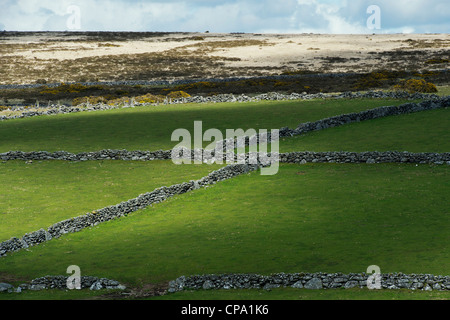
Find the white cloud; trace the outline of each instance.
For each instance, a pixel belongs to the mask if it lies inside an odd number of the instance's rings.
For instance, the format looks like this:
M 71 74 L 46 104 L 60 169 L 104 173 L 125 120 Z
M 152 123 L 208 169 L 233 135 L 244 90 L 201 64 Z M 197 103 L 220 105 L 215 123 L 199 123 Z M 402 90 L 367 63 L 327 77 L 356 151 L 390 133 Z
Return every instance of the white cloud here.
M 81 10 L 81 29 L 97 31 L 202 31 L 209 30 L 213 32 L 283 32 L 346 33 L 373 33 L 366 28 L 367 7 L 375 2 L 382 9 L 382 29 L 376 32 L 384 33 L 397 32 L 437 32 L 446 33 L 450 32 L 450 23 L 447 16 L 450 11 L 450 1 L 444 0 L 413 1 L 409 0 L 360 0 L 356 1 L 340 0 L 258 0 L 193 0 L 189 1 L 177 0 L 63 0 L 59 1 L 47 0 L 2 0 L 2 9 L 0 13 L 0 25 L 8 30 L 53 31 L 67 29 L 67 6 L 78 5 Z

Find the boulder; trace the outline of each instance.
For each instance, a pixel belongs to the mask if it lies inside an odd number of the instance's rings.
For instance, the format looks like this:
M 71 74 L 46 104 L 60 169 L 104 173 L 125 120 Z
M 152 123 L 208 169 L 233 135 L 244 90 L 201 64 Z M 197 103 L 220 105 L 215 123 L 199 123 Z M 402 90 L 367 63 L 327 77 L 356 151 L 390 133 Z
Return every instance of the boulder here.
M 304 288 L 301 280 L 300 280 L 296 282 L 290 287 L 301 289 Z
M 313 278 L 307 282 L 304 286 L 304 288 L 309 289 L 317 290 L 318 289 L 322 289 L 323 287 L 321 279 L 317 278 Z
M 0 292 L 12 292 L 12 291 L 14 288 L 11 284 L 5 283 L 0 283 Z

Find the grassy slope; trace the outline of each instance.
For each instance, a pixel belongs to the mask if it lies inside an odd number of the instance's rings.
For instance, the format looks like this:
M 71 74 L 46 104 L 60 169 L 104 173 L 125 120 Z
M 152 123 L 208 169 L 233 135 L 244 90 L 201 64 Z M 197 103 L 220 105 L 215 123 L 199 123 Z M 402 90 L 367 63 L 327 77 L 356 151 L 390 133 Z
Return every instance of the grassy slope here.
M 102 224 L 79 233 L 71 234 L 0 260 L 0 269 L 15 276 L 32 278 L 48 274 L 64 274 L 68 264 L 79 264 L 83 274 L 109 277 L 131 284 L 167 281 L 182 275 L 202 273 L 249 272 L 265 274 L 276 272 L 364 272 L 369 265 L 376 264 L 385 272 L 448 274 L 447 263 L 450 258 L 446 247 L 449 241 L 446 198 L 450 190 L 447 168 L 409 165 L 337 165 L 317 164 L 313 165 L 283 165 L 276 176 L 262 176 L 256 173 L 225 181 L 211 188 L 198 190 L 132 214 L 128 217 Z
M 330 129 L 312 132 L 302 135 L 287 138 L 283 138 L 280 142 L 280 152 L 307 151 L 353 151 L 357 152 L 372 151 L 388 151 L 431 152 L 450 152 L 450 138 L 449 134 L 450 120 L 450 109 L 440 109 L 416 113 L 389 117 L 371 120 L 366 122 L 354 123 Z
M 448 167 L 381 165 L 373 166 L 355 165 L 316 165 L 303 166 L 283 165 L 278 175 L 270 177 L 255 174 L 224 182 L 214 187 L 181 196 L 117 221 L 113 221 L 79 233 L 70 235 L 0 260 L 0 277 L 5 274 L 25 280 L 48 274 L 64 274 L 68 264 L 79 264 L 83 274 L 109 277 L 133 284 L 170 280 L 182 274 L 218 272 L 242 272 L 251 271 L 259 273 L 310 271 L 326 271 L 361 272 L 370 264 L 379 264 L 383 271 L 421 272 L 449 274 L 445 268 L 449 259 L 445 246 L 449 239 L 445 232 L 449 228 L 445 214 L 445 197 L 449 190 Z M 319 299 L 324 297 L 357 299 L 362 297 L 395 299 L 434 298 L 448 298 L 448 293 L 393 293 L 367 294 L 359 290 L 343 293 L 330 293 L 292 292 L 282 289 L 266 296 L 270 299 L 308 298 Z M 346 112 L 351 112 L 350 108 L 361 108 L 361 103 L 348 106 L 349 101 L 333 107 L 319 100 L 301 113 L 309 121 Z M 441 139 L 426 137 L 440 134 L 441 130 L 433 125 L 439 117 L 438 113 L 428 119 L 422 133 L 425 137 L 411 142 L 420 152 L 431 145 L 448 152 Z M 213 298 L 264 299 L 259 292 L 231 292 L 193 293 L 193 299 Z M 359 148 L 382 142 L 378 135 L 373 135 L 368 139 L 354 139 L 353 148 Z M 79 148 L 81 142 L 91 144 L 83 133 L 78 141 L 68 129 L 66 144 Z M 29 293 L 24 297 L 65 298 L 65 293 Z M 390 130 L 400 124 L 404 130 L 405 122 L 393 121 L 383 129 Z M 191 298 L 190 293 L 182 293 L 168 298 Z M 24 164 L 10 162 L 2 166 L 18 165 L 18 173 Z M 312 145 L 312 151 L 320 147 L 319 140 Z M 299 121 L 290 119 L 289 126 L 294 127 Z M 24 142 L 34 151 L 33 144 L 25 138 Z M 233 120 L 230 115 L 230 123 L 239 124 L 243 120 Z M 110 141 L 120 142 L 124 137 L 114 138 Z M 77 118 L 80 114 L 60 117 Z M 340 127 L 323 131 L 332 133 Z M 394 147 L 406 139 L 396 140 Z M 373 122 L 365 122 L 361 130 Z M 56 162 L 48 162 L 49 170 Z M 105 112 L 105 116 L 110 120 L 111 113 Z
M 299 124 L 345 113 L 360 111 L 386 105 L 396 105 L 406 102 L 397 100 L 367 100 L 359 100 L 274 101 L 255 103 L 190 104 L 180 105 L 148 107 L 138 107 L 134 109 L 124 109 L 99 112 L 38 117 L 0 122 L 0 152 L 6 152 L 11 150 L 32 151 L 44 150 L 49 151 L 58 151 L 83 152 L 104 149 L 155 150 L 161 149 L 168 150 L 179 143 L 170 141 L 172 133 L 175 129 L 184 128 L 193 131 L 194 121 L 199 120 L 203 121 L 203 132 L 208 128 L 218 128 L 225 134 L 225 129 L 276 129 L 286 126 L 294 128 Z
M 19 237 L 26 233 L 47 227 L 56 222 L 86 213 L 109 205 L 113 205 L 138 196 L 139 194 L 152 191 L 157 188 L 200 178 L 212 171 L 221 167 L 220 165 L 202 166 L 178 166 L 169 161 L 154 161 L 150 162 L 130 161 L 102 161 L 90 162 L 34 161 L 31 165 L 21 161 L 12 161 L 0 164 L 0 241 L 6 240 L 13 236 Z

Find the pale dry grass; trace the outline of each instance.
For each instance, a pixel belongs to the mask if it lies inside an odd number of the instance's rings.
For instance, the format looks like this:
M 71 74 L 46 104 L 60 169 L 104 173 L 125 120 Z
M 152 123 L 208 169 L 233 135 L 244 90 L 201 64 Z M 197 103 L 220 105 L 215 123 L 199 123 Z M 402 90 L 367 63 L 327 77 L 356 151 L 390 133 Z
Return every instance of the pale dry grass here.
M 127 80 L 149 80 L 187 78 L 230 77 L 279 74 L 284 70 L 303 69 L 314 72 L 370 72 L 378 69 L 403 70 L 440 69 L 447 68 L 445 64 L 426 65 L 425 61 L 432 59 L 449 58 L 450 34 L 406 35 L 325 35 L 303 34 L 282 35 L 270 34 L 223 34 L 189 33 L 159 34 L 107 33 L 77 34 L 51 33 L 25 33 L 0 39 L 0 84 L 17 83 L 33 83 L 40 79 L 51 82 Z

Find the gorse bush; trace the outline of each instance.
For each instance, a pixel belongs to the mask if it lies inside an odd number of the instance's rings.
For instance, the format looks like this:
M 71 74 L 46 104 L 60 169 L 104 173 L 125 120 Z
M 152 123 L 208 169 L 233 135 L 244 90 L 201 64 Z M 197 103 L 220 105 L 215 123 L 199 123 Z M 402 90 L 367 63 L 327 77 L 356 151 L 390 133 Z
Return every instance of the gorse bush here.
M 361 77 L 355 84 L 354 89 L 359 90 L 363 90 L 367 89 L 384 87 L 388 88 L 390 87 L 395 90 L 400 90 L 407 91 L 411 93 L 433 93 L 438 91 L 435 85 L 426 81 L 423 79 L 400 79 L 406 76 L 405 72 L 397 71 L 382 70 L 378 71 L 372 72 Z M 423 77 L 427 76 L 427 74 L 422 74 L 419 76 Z
M 370 88 L 382 86 L 384 81 L 388 80 L 388 79 L 387 75 L 377 72 L 373 72 L 358 80 L 355 86 L 355 89 L 362 89 L 362 90 Z
M 114 98 L 108 99 L 106 103 L 109 105 L 120 105 L 131 104 L 132 101 L 131 100 L 129 97 L 123 97 L 119 98 Z
M 51 87 L 44 86 L 44 89 L 39 93 L 44 94 L 56 94 L 54 95 L 61 93 L 77 93 L 83 91 L 85 91 L 87 87 L 83 85 L 79 84 L 69 84 L 71 85 L 65 84 L 58 85 L 60 86 L 49 88 Z
M 148 94 L 140 96 L 138 96 L 134 98 L 137 103 L 145 104 L 146 103 L 160 103 L 164 101 L 165 99 L 165 97 L 161 95 L 155 95 L 148 93 Z
M 40 94 L 50 94 L 54 95 L 64 93 L 62 94 L 72 93 L 76 93 L 88 91 L 102 90 L 106 89 L 103 86 L 99 85 L 86 86 L 78 83 L 74 84 L 67 84 L 63 83 L 58 86 L 53 88 L 46 86 L 44 86 L 43 90 L 40 91 Z
M 198 82 L 187 84 L 178 85 L 173 88 L 171 88 L 163 89 L 163 92 L 174 91 L 186 91 L 194 89 L 196 90 L 199 89 L 203 89 L 207 88 L 207 89 L 220 87 L 219 86 L 219 84 L 214 82 L 205 81 L 202 81 Z
M 434 93 L 438 91 L 436 87 L 433 83 L 428 82 L 423 79 L 409 79 L 407 80 L 401 80 L 397 85 L 393 86 L 394 91 L 395 90 L 402 90 L 407 91 L 410 93 Z
M 247 80 L 239 80 L 235 82 L 235 85 L 245 87 L 255 87 L 269 85 L 273 85 L 275 81 L 271 80 L 264 79 L 260 79 L 256 80 L 249 79 Z M 278 81 L 281 83 L 282 83 L 282 81 Z
M 365 75 L 360 78 L 354 85 L 354 89 L 359 90 L 364 90 L 366 89 L 382 87 L 388 84 L 389 82 L 399 78 L 399 77 L 403 76 L 403 72 L 384 70 L 375 71 Z
M 172 91 L 174 92 L 170 92 L 167 96 L 167 98 L 174 99 L 187 98 L 192 96 L 183 91 Z

